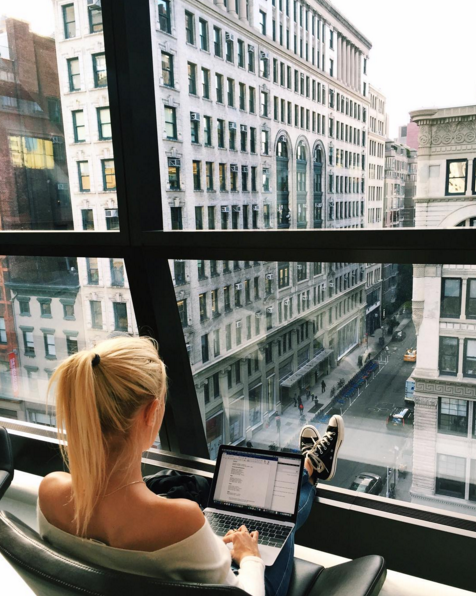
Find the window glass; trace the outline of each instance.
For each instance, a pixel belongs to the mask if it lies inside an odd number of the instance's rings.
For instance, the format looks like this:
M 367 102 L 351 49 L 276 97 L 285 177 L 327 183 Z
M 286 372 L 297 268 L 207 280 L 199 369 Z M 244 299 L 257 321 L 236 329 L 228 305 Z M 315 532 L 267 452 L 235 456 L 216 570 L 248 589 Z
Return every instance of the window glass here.
M 462 279 L 457 279 L 443 278 L 441 286 L 442 290 L 441 307 L 441 317 L 459 318 L 461 313 L 461 295 Z
M 443 398 L 439 398 L 439 419 L 438 428 L 439 432 L 466 436 L 468 432 L 468 401 L 466 400 Z

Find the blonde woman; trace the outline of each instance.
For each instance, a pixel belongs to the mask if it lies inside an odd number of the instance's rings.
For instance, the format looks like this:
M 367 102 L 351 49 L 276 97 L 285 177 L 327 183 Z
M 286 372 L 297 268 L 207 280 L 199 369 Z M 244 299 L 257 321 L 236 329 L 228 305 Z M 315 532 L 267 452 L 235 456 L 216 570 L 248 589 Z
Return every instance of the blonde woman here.
M 117 570 L 167 579 L 238 586 L 254 596 L 285 595 L 289 584 L 294 541 L 290 539 L 273 567 L 265 568 L 259 554 L 257 532 L 248 533 L 244 526 L 221 539 L 214 534 L 197 504 L 189 500 L 159 498 L 146 487 L 141 474 L 141 454 L 154 443 L 163 420 L 167 379 L 164 365 L 158 355 L 156 344 L 150 339 L 121 337 L 104 341 L 92 351 L 82 351 L 70 357 L 59 366 L 50 381 L 55 390 L 57 425 L 64 458 L 71 473 L 56 472 L 44 477 L 39 489 L 38 516 L 41 536 L 64 552 L 88 562 Z M 338 420 L 321 439 L 314 427 L 305 427 L 301 434 L 301 447 L 308 456 L 306 460 L 300 511 L 301 525 L 309 513 L 315 492 L 314 485 L 318 477 L 324 478 L 333 476 L 343 430 Z M 241 567 L 236 576 L 230 569 L 231 556 Z M 232 544 L 231 555 L 225 543 Z

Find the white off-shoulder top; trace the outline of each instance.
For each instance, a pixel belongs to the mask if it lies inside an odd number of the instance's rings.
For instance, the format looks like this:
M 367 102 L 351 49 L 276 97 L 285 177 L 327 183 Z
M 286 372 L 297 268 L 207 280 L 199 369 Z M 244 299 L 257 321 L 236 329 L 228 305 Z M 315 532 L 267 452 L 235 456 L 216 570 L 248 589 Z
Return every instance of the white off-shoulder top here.
M 94 564 L 116 570 L 163 579 L 210 584 L 226 584 L 239 587 L 253 596 L 265 596 L 264 576 L 265 566 L 261 558 L 253 556 L 245 557 L 241 562 L 239 574 L 235 575 L 231 569 L 231 557 L 229 549 L 213 531 L 206 519 L 204 525 L 194 534 L 179 542 L 152 552 L 115 548 L 97 540 L 78 537 L 62 530 L 48 522 L 38 504 L 37 511 L 40 536 L 49 543 L 63 552 L 79 559 L 86 563 Z

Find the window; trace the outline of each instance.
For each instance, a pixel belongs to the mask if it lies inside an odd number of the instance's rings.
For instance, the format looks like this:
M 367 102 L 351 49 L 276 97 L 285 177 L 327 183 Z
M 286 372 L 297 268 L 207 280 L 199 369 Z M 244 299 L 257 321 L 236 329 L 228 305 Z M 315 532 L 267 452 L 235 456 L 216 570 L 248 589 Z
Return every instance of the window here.
M 462 286 L 461 279 L 443 278 L 442 281 L 441 306 L 441 311 L 440 316 L 447 318 L 459 318 L 461 313 L 461 288 Z
M 223 96 L 223 75 L 217 73 L 215 76 L 216 86 L 216 101 L 219 103 L 224 103 Z
M 179 230 L 183 229 L 182 212 L 182 208 L 180 207 L 171 207 L 171 226 L 172 230 Z
M 213 191 L 214 189 L 213 172 L 213 162 L 206 162 L 206 190 L 209 191 Z M 213 228 L 209 226 L 210 229 L 214 229 L 214 226 Z M 214 217 L 213 220 L 214 222 Z
M 233 63 L 234 61 L 234 45 L 233 40 L 227 35 L 229 34 L 225 34 L 226 40 L 226 61 Z
M 87 271 L 88 283 L 90 285 L 99 285 L 99 279 L 98 258 L 90 258 L 86 258 Z
M 449 455 L 437 454 L 437 461 L 436 494 L 439 494 L 462 499 L 465 497 L 466 460 L 463 458 Z
M 201 190 L 201 162 L 199 161 L 195 161 L 195 159 L 192 163 L 193 185 L 193 189 L 196 190 Z
M 107 75 L 105 54 L 103 53 L 92 55 L 93 64 L 94 82 L 94 86 L 97 88 L 103 87 L 107 87 Z
M 191 142 L 191 143 L 195 144 L 199 144 L 199 121 L 197 117 L 198 115 L 199 114 L 193 112 L 190 114 Z
M 113 302 L 114 313 L 115 331 L 121 331 L 128 332 L 128 325 L 127 304 L 123 302 Z
M 241 169 L 241 179 L 242 183 L 241 188 L 242 192 L 247 192 L 248 190 L 248 166 L 242 166 Z M 247 221 L 248 206 L 244 204 L 243 209 L 243 216 L 244 224 L 242 228 L 247 229 L 248 226 Z M 246 217 L 245 215 L 246 212 Z
M 210 99 L 210 71 L 207 69 L 202 68 L 202 97 L 206 99 Z
M 212 144 L 212 118 L 209 116 L 204 116 L 204 145 L 207 146 L 211 146 Z
M 77 110 L 72 112 L 73 124 L 74 138 L 74 142 L 78 143 L 86 141 L 85 132 L 84 114 L 83 110 Z
M 440 337 L 439 354 L 439 368 L 440 374 L 447 375 L 456 375 L 458 371 L 458 358 L 459 342 L 457 338 L 447 337 Z
M 195 95 L 197 94 L 197 90 L 196 73 L 197 69 L 196 65 L 189 62 L 188 65 L 188 79 L 189 83 L 188 87 L 189 93 Z
M 124 263 L 122 259 L 109 258 L 109 263 L 111 279 L 111 286 L 118 287 L 124 287 L 124 279 L 125 281 L 124 272 Z
M 194 15 L 188 11 L 185 11 L 185 24 L 186 38 L 186 42 L 193 45 L 195 44 L 195 26 Z
M 115 210 L 105 210 L 106 226 L 108 231 L 109 230 L 118 230 L 119 228 L 119 222 L 118 213 L 117 209 Z
M 162 64 L 162 75 L 163 83 L 165 86 L 173 88 L 174 86 L 174 63 L 172 55 L 165 52 L 161 52 Z
M 255 71 L 255 59 L 254 50 L 255 50 L 254 46 L 250 45 L 248 45 L 248 71 L 254 73 Z
M 207 312 L 207 297 L 206 293 L 203 293 L 199 295 L 199 305 L 200 321 L 203 321 L 208 319 Z
M 77 337 L 71 335 L 67 335 L 66 340 L 67 352 L 69 356 L 70 356 L 78 352 L 78 341 Z
M 64 29 L 64 35 L 65 39 L 76 37 L 76 26 L 75 17 L 74 4 L 68 4 L 62 6 L 63 19 Z
M 270 173 L 269 168 L 263 168 L 262 171 L 262 188 L 263 192 L 269 192 L 270 190 Z
M 227 78 L 227 98 L 228 106 L 233 107 L 234 107 L 234 81 L 233 79 Z
M 217 122 L 217 129 L 218 147 L 221 148 L 225 148 L 225 124 L 224 120 L 218 119 Z
M 100 6 L 94 5 L 88 7 L 89 17 L 89 22 L 90 34 L 104 31 L 103 30 L 103 22 L 102 11 Z
M 175 158 L 168 158 L 168 176 L 169 190 L 180 190 L 180 161 Z
M 237 126 L 235 122 L 229 122 L 229 149 L 234 151 L 235 149 L 236 151 L 236 126 Z
M 95 228 L 94 223 L 94 219 L 93 210 L 91 209 L 83 209 L 81 210 L 82 220 L 82 229 L 85 230 L 94 230 Z
M 256 192 L 257 190 L 257 166 L 252 166 L 251 169 L 251 190 L 252 192 Z
M 246 108 L 246 85 L 243 83 L 239 83 L 239 106 L 240 110 L 245 110 Z
M 106 160 L 101 160 L 102 165 L 103 185 L 103 191 L 111 191 L 116 189 L 116 184 L 115 169 L 114 160 L 108 159 Z
M 467 279 L 466 300 L 466 318 L 471 319 L 476 319 L 476 279 Z
M 202 335 L 201 338 L 201 346 L 202 362 L 204 363 L 208 362 L 209 358 L 209 348 L 208 335 Z
M 96 300 L 90 300 L 91 318 L 91 323 L 93 328 L 98 329 L 103 329 L 103 324 L 102 309 L 101 302 Z
M 240 149 L 243 153 L 247 151 L 247 130 L 246 125 L 241 125 L 240 128 Z
M 68 74 L 69 80 L 69 92 L 79 91 L 81 88 L 81 80 L 79 66 L 79 59 L 77 58 L 67 59 Z
M 261 132 L 261 153 L 265 155 L 269 155 L 269 131 L 265 129 L 264 128 Z
M 262 34 L 262 35 L 266 35 L 266 18 L 267 16 L 265 12 L 261 10 L 260 9 L 259 14 L 260 21 L 259 24 L 260 30 Z
M 177 140 L 176 112 L 176 108 L 168 106 L 165 106 L 164 110 L 165 112 L 165 120 L 166 138 L 172 140 Z
M 439 397 L 438 425 L 438 432 L 448 434 L 467 436 L 468 432 L 468 401 L 466 400 Z
M 167 33 L 171 33 L 171 0 L 158 0 L 158 7 L 159 27 L 161 31 Z
M 279 263 L 278 266 L 278 288 L 281 289 L 289 286 L 289 263 L 285 262 L 287 263 Z
M 63 316 L 65 320 L 75 320 L 75 309 L 74 300 L 66 299 L 60 299 L 60 303 L 61 301 L 63 305 Z
M 89 161 L 81 161 L 77 162 L 78 172 L 79 188 L 80 192 L 90 192 L 90 182 L 89 165 Z
M 304 280 L 307 279 L 307 263 L 305 262 L 298 262 L 297 265 L 297 281 L 299 282 Z
M 0 344 L 6 344 L 7 342 L 7 335 L 6 330 L 5 319 L 4 317 L 0 317 Z
M 174 275 L 175 285 L 181 285 L 186 283 L 185 267 L 185 263 L 184 261 L 174 260 Z
M 250 87 L 249 90 L 249 110 L 250 114 L 254 114 L 255 112 L 255 89 L 252 87 Z
M 214 52 L 215 56 L 220 57 L 222 57 L 222 36 L 221 29 L 215 26 L 214 26 L 213 30 L 214 32 Z
M 464 348 L 463 376 L 467 377 L 476 377 L 476 339 L 465 339 Z
M 467 159 L 460 159 L 456 160 L 447 160 L 446 187 L 446 195 L 463 195 L 466 193 L 467 183 Z
M 242 68 L 245 68 L 245 42 L 242 40 L 238 40 L 238 66 Z
M 256 153 L 256 128 L 252 127 L 250 127 L 250 153 Z
M 56 359 L 56 348 L 55 341 L 54 330 L 50 330 L 46 331 L 43 331 L 44 340 L 45 354 L 46 359 Z
M 225 191 L 227 190 L 226 183 L 226 164 L 220 163 L 219 166 L 219 187 L 220 191 Z M 222 210 L 222 217 L 225 212 L 226 215 L 226 212 Z
M 200 49 L 206 51 L 204 52 L 208 52 L 209 48 L 208 39 L 208 22 L 203 19 L 199 19 L 200 27 Z
M 112 138 L 111 123 L 109 106 L 104 108 L 97 108 L 98 130 L 99 136 L 99 140 L 108 140 Z

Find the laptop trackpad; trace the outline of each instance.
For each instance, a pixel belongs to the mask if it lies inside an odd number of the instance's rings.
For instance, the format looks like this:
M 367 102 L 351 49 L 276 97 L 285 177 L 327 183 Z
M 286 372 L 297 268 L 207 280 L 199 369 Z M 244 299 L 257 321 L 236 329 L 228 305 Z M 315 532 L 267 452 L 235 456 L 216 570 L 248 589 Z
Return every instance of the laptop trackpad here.
M 259 551 L 262 558 L 266 566 L 270 566 L 273 565 L 282 549 L 274 547 L 263 545 L 258 545 Z

